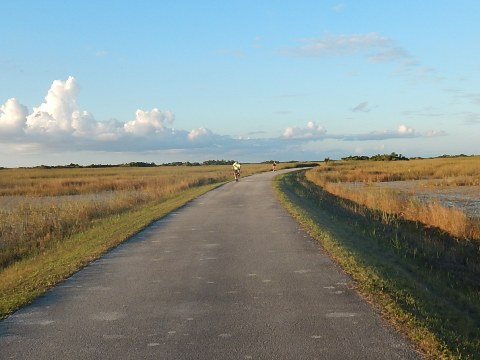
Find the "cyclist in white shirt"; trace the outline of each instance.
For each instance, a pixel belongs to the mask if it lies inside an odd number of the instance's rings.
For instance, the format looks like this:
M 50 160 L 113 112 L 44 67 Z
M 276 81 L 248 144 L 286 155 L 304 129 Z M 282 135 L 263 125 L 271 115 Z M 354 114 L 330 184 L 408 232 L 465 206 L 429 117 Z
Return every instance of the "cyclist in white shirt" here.
M 237 162 L 239 161 L 235 161 L 232 166 L 232 168 L 234 175 L 236 181 L 239 181 L 238 180 L 240 176 L 240 171 L 241 167 L 240 163 Z

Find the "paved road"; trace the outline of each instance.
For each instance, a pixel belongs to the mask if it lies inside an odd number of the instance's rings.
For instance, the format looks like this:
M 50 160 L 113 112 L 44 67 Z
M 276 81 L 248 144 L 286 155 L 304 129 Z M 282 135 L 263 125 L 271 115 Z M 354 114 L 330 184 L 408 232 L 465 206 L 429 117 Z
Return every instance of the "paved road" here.
M 156 223 L 107 255 L 76 274 L 36 301 L 0 323 L 0 359 L 296 359 L 418 359 L 417 355 L 406 341 L 383 322 L 371 308 L 350 287 L 350 281 L 274 199 L 271 187 L 272 172 L 241 179 L 239 183 L 230 183 L 201 197 Z

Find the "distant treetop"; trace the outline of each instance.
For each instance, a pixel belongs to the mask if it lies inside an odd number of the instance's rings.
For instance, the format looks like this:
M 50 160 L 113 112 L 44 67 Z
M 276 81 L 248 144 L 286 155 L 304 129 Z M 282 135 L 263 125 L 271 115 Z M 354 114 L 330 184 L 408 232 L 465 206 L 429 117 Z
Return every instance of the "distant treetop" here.
M 392 154 L 378 154 L 371 157 L 365 156 L 351 156 L 342 158 L 342 160 L 362 160 L 381 161 L 394 161 L 405 160 L 409 160 L 409 159 L 401 154 L 397 154 L 394 152 L 390 153 Z

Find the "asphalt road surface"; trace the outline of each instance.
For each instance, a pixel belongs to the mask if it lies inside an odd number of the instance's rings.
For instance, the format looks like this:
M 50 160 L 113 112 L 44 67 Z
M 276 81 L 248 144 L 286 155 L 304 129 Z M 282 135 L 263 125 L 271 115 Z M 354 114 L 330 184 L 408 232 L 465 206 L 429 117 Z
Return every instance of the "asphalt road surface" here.
M 381 320 L 376 312 L 352 290 L 350 280 L 325 254 L 318 244 L 305 233 L 274 198 L 271 183 L 274 174 L 270 172 L 241 179 L 210 192 L 157 222 L 59 285 L 30 305 L 23 308 L 0 323 L 0 359 L 324 359 L 419 359 L 418 355 L 407 341 Z

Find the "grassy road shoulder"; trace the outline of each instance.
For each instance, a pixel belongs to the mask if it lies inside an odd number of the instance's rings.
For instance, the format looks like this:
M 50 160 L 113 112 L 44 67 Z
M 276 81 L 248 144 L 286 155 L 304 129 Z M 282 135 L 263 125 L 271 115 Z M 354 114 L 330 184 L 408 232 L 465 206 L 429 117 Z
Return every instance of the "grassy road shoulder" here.
M 413 243 L 425 241 L 423 230 L 408 224 L 400 224 L 396 227 L 388 226 L 372 217 L 358 215 L 342 205 L 344 201 L 328 194 L 319 187 L 305 179 L 304 172 L 294 172 L 276 178 L 275 186 L 278 197 L 282 203 L 313 237 L 317 239 L 331 256 L 353 279 L 360 293 L 376 307 L 388 321 L 409 337 L 429 359 L 476 359 L 480 351 L 480 311 L 478 303 L 478 284 L 468 280 L 478 274 L 466 273 L 465 268 L 455 270 L 466 275 L 460 284 L 454 269 L 446 267 L 442 258 L 431 254 Z

